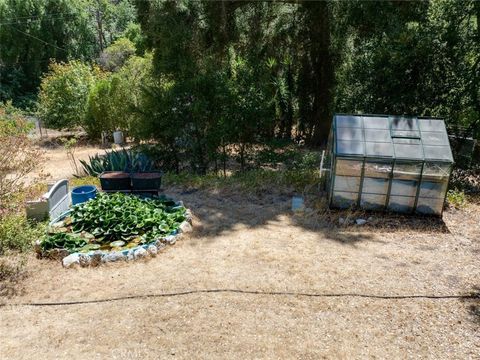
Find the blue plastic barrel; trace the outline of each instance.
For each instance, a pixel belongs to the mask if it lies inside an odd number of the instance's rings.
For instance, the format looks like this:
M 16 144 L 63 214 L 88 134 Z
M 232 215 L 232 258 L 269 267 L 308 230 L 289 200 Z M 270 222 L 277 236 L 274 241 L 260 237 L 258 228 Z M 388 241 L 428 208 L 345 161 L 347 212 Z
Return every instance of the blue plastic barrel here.
M 73 205 L 79 204 L 87 201 L 87 200 L 95 198 L 97 193 L 97 189 L 95 186 L 91 185 L 83 185 L 85 186 L 81 186 L 73 188 L 71 192 L 72 204 Z

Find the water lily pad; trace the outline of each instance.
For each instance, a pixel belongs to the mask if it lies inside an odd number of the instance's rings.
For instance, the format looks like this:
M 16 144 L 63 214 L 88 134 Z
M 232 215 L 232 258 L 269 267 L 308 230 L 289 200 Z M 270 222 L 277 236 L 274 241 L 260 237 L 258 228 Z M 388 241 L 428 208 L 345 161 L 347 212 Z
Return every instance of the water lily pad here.
M 100 245 L 98 244 L 88 244 L 79 249 L 80 252 L 86 252 L 94 250 L 96 250 L 100 249 Z
M 124 246 L 125 244 L 125 242 L 121 240 L 116 240 L 118 241 L 114 241 L 110 243 L 110 245 L 113 249 L 113 247 L 119 247 L 117 248 Z

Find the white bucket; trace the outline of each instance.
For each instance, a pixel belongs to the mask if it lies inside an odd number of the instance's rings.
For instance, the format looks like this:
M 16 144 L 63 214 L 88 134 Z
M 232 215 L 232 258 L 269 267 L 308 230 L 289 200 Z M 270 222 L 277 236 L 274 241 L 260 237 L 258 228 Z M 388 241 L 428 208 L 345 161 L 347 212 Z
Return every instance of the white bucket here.
M 123 144 L 124 142 L 123 132 L 121 131 L 117 131 L 113 132 L 114 143 L 117 144 Z

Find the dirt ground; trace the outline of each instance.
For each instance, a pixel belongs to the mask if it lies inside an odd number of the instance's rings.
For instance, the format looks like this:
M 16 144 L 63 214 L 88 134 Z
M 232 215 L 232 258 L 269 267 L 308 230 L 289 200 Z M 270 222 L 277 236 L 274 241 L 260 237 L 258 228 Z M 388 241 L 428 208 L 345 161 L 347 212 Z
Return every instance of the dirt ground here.
M 30 185 L 36 182 L 41 181 L 53 182 L 62 179 L 67 179 L 72 177 L 75 171 L 73 166 L 69 159 L 66 151 L 63 146 L 56 146 L 52 148 L 40 147 L 43 152 L 42 158 L 40 159 L 41 165 L 24 179 L 24 185 Z M 75 151 L 75 157 L 79 171 L 82 169 L 79 160 L 88 160 L 90 156 L 93 156 L 97 154 L 104 154 L 106 151 L 98 146 L 87 146 L 78 146 Z
M 143 261 L 110 264 L 95 268 L 64 269 L 58 262 L 30 258 L 27 266 L 29 275 L 15 297 L 0 299 L 5 305 L 0 307 L 0 355 L 2 359 L 60 358 L 79 359 L 152 359 L 175 358 L 189 359 L 354 358 L 404 358 L 467 359 L 480 358 L 480 304 L 477 300 L 412 298 L 390 299 L 350 296 L 305 296 L 298 294 L 419 295 L 460 295 L 480 291 L 480 206 L 472 205 L 465 210 L 452 210 L 444 213 L 444 221 L 425 219 L 385 220 L 375 214 L 370 226 L 340 228 L 311 215 L 295 215 L 290 212 L 291 194 L 277 192 L 248 195 L 230 192 L 183 190 L 169 187 L 165 192 L 183 201 L 195 213 L 194 230 L 154 258 Z M 99 300 L 138 295 L 145 297 L 62 306 L 13 306 L 18 303 Z M 146 297 L 147 295 L 211 289 L 230 289 L 262 292 L 261 294 L 228 292 L 191 293 L 161 297 Z

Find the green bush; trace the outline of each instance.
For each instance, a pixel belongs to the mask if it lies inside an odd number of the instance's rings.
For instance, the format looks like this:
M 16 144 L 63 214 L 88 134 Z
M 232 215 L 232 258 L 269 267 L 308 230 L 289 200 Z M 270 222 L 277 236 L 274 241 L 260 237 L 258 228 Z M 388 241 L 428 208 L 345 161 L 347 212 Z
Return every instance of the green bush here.
M 38 114 L 47 127 L 57 129 L 65 129 L 83 125 L 85 117 L 90 89 L 99 73 L 98 69 L 79 61 L 72 61 L 68 63 L 52 63 L 49 68 L 49 72 L 42 78 L 40 89 L 38 105 Z
M 465 207 L 467 200 L 466 202 L 466 197 L 464 191 L 461 191 L 457 189 L 452 189 L 447 192 L 447 201 L 449 205 L 455 208 L 461 208 Z
M 102 131 L 111 132 L 115 130 L 115 118 L 113 108 L 113 102 L 112 100 L 113 94 L 110 77 L 105 79 L 101 79 L 93 85 L 88 96 L 88 103 L 84 121 L 84 127 L 88 135 L 92 138 L 100 138 Z
M 43 224 L 37 224 L 27 221 L 24 214 L 6 214 L 0 220 L 0 256 L 11 251 L 18 251 L 23 252 L 29 250 L 31 247 L 33 242 L 41 236 L 43 232 Z
M 118 71 L 108 77 L 104 77 L 97 81 L 91 88 L 88 98 L 87 110 L 84 123 L 84 127 L 91 138 L 100 138 L 102 131 L 111 132 L 117 130 L 123 130 L 129 133 L 131 136 L 138 137 L 138 128 L 143 125 L 137 123 L 139 118 L 138 106 L 140 99 L 141 88 L 150 81 L 147 75 L 149 75 L 151 63 L 151 55 L 144 58 L 133 56 L 132 55 Z

